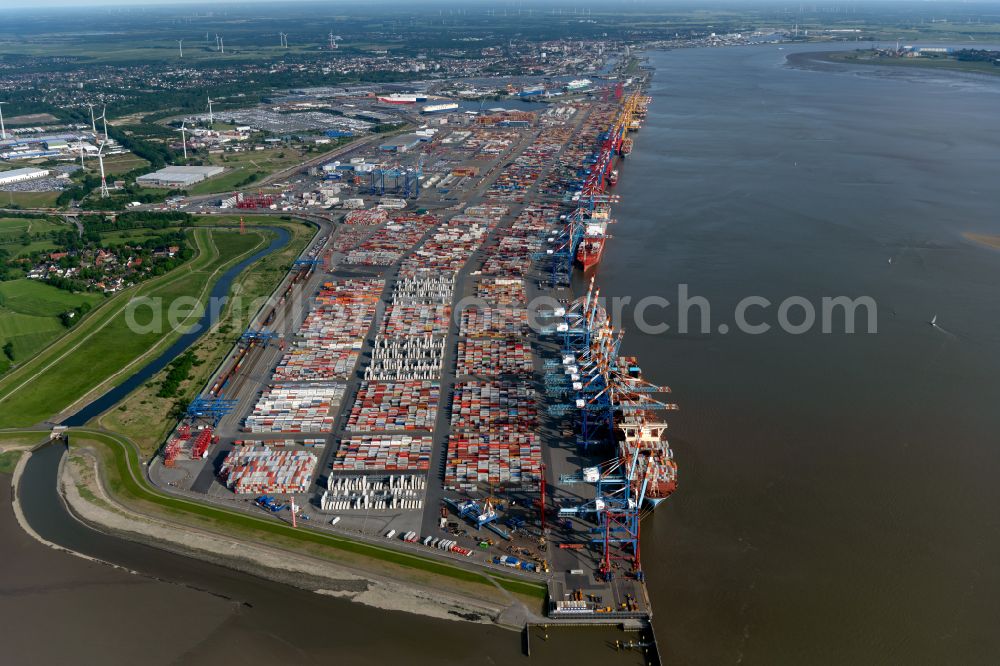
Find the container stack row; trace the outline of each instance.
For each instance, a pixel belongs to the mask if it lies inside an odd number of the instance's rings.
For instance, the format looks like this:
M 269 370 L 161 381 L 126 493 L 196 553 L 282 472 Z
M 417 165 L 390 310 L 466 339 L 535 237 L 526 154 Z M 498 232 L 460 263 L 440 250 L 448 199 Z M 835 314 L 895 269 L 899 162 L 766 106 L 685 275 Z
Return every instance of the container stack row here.
M 470 381 L 456 383 L 451 418 L 452 431 L 470 431 L 505 436 L 510 433 L 534 431 L 538 425 L 537 401 L 534 389 L 523 383 L 499 381 Z
M 326 440 L 322 439 L 304 439 L 300 440 L 290 439 L 267 439 L 269 440 L 247 441 L 238 440 L 233 443 L 238 446 L 245 445 L 261 445 L 273 448 L 279 448 L 300 446 L 308 448 L 319 448 L 325 446 Z
M 563 145 L 571 136 L 571 129 L 560 127 L 553 127 L 542 133 L 516 158 L 505 167 L 486 194 L 489 199 L 522 203 L 525 199 L 526 191 L 533 187 L 540 177 L 547 164 L 559 153 Z
M 414 277 L 457 272 L 468 260 L 472 253 L 480 247 L 496 222 L 488 218 L 465 215 L 456 215 L 443 225 L 419 248 L 402 261 L 399 274 L 403 277 Z
M 526 376 L 532 373 L 532 359 L 529 344 L 521 338 L 483 338 L 479 339 L 460 340 L 458 347 L 457 376 L 494 377 L 505 374 Z
M 440 390 L 438 382 L 412 380 L 391 382 L 373 381 L 363 381 L 348 421 L 347 430 L 353 432 L 378 432 L 412 430 L 431 432 L 434 427 Z
M 335 383 L 314 382 L 307 385 L 301 384 L 276 384 L 265 389 L 250 415 L 245 420 L 245 431 L 257 433 L 308 433 L 327 432 L 332 430 L 334 419 L 333 414 L 342 401 L 345 390 L 345 384 Z
M 502 435 L 478 433 L 454 433 L 449 438 L 444 483 L 445 487 L 457 491 L 473 491 L 493 487 L 510 486 L 534 490 L 540 482 L 542 458 L 540 438 L 536 433 L 520 431 Z
M 527 297 L 523 280 L 516 278 L 486 277 L 481 279 L 477 286 L 476 298 L 488 305 L 506 307 L 527 307 Z
M 431 229 L 437 225 L 438 221 L 433 215 L 411 215 L 397 217 L 386 223 L 358 247 L 347 254 L 345 260 L 347 264 L 381 266 L 387 266 L 396 262 Z
M 371 209 L 361 209 L 349 211 L 344 219 L 344 224 L 349 225 L 370 225 L 372 226 L 382 224 L 388 220 L 388 214 L 384 209 L 375 208 Z
M 432 447 L 432 438 L 427 436 L 393 435 L 368 435 L 341 440 L 331 468 L 336 471 L 399 471 L 412 470 L 425 471 L 429 469 Z
M 220 477 L 230 490 L 238 494 L 281 493 L 303 493 L 308 490 L 317 462 L 317 457 L 311 452 L 300 450 L 275 451 L 265 446 L 237 446 L 225 458 L 220 471 Z
M 511 278 L 523 278 L 532 264 L 532 256 L 547 251 L 547 239 L 551 234 L 546 235 L 553 227 L 559 215 L 559 208 L 554 205 L 529 205 L 518 216 L 511 227 L 502 237 L 497 248 L 491 252 L 484 263 L 482 271 L 483 275 Z
M 385 284 L 382 279 L 345 279 L 325 283 L 315 298 L 315 304 L 301 325 L 296 340 L 279 362 L 274 374 L 277 382 L 313 382 L 347 377 L 356 366 L 362 345 L 376 314 L 378 301 Z
M 441 303 L 419 303 L 393 302 L 388 308 L 382 326 L 382 334 L 388 337 L 411 336 L 443 336 L 447 334 L 452 310 L 451 304 Z
M 461 317 L 460 334 L 465 337 L 520 337 L 526 335 L 529 331 L 527 310 L 523 308 L 501 308 L 487 307 L 479 308 L 473 307 L 463 311 Z

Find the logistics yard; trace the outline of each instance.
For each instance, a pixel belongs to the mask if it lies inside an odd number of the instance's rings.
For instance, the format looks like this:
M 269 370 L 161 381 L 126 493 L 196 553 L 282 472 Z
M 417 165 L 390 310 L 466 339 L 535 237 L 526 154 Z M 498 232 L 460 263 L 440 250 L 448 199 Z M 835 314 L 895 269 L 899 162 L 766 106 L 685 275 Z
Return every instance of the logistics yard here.
M 590 234 L 615 198 L 606 192 L 613 164 L 628 154 L 646 103 L 638 91 L 619 88 L 599 100 L 550 104 L 535 112 L 448 113 L 441 124 L 391 142 L 366 142 L 310 172 L 264 206 L 332 208 L 343 200 L 358 200 L 329 234 L 324 229 L 261 311 L 150 466 L 150 478 L 163 488 L 316 529 L 438 554 L 463 567 L 485 567 L 548 583 L 550 617 L 595 621 L 642 619 L 650 613 L 638 556 L 638 519 L 673 489 L 675 471 L 665 442 L 650 439 L 654 411 L 670 408 L 649 396 L 662 390 L 643 380 L 634 360 L 618 360 L 615 334 L 592 293 L 571 290 L 572 265 L 584 243 L 604 243 Z M 536 330 L 529 326 L 529 301 L 547 296 Z M 235 203 L 250 216 L 259 203 L 249 195 Z

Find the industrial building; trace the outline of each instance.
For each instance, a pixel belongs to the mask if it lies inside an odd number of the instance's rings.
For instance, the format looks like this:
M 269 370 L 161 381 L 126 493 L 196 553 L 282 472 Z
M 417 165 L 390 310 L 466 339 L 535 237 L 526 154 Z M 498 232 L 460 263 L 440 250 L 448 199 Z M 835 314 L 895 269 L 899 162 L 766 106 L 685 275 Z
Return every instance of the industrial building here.
M 0 186 L 12 184 L 45 177 L 49 175 L 49 171 L 42 169 L 29 167 L 27 168 L 21 168 L 3 172 L 0 172 Z
M 430 137 L 425 137 L 410 133 L 400 136 L 379 145 L 380 150 L 394 152 L 405 152 L 417 146 L 422 140 L 426 140 Z
M 139 185 L 147 187 L 172 188 L 183 188 L 197 183 L 210 177 L 223 173 L 224 168 L 216 166 L 169 166 L 155 172 L 140 176 L 135 180 Z

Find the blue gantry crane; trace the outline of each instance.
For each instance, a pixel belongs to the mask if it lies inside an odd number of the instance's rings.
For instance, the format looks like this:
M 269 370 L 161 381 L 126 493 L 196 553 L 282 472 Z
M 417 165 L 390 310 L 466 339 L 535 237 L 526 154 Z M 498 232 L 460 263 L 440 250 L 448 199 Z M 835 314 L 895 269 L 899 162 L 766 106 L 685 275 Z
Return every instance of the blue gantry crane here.
M 266 345 L 274 342 L 280 340 L 281 336 L 277 333 L 261 329 L 248 329 L 240 336 L 240 341 L 245 343 L 258 342 Z
M 418 198 L 420 193 L 420 179 L 422 175 L 423 158 L 422 156 L 416 168 L 384 167 L 373 168 L 369 174 L 369 194 L 382 196 L 388 192 L 401 194 L 403 198 Z
M 224 416 L 234 410 L 238 402 L 234 400 L 219 398 L 198 396 L 189 406 L 187 410 L 187 416 L 193 420 L 197 418 L 207 418 L 211 420 L 213 427 L 217 426 Z

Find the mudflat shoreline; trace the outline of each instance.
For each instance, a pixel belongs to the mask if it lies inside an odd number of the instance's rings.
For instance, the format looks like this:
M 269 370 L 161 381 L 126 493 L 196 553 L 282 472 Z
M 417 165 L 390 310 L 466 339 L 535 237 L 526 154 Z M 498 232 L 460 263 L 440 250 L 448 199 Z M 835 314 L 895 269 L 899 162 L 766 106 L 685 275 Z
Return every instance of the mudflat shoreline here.
M 84 524 L 103 533 L 316 593 L 346 599 L 380 609 L 407 612 L 431 618 L 514 626 L 503 621 L 503 617 L 510 614 L 499 604 L 389 579 L 380 574 L 377 578 L 345 566 L 268 546 L 264 546 L 181 526 L 133 512 L 114 501 L 99 482 L 97 461 L 88 450 L 76 449 L 62 459 L 58 475 L 58 491 L 69 513 Z M 44 539 L 30 527 L 15 498 L 14 511 L 21 528 L 44 545 L 96 562 L 118 566 L 65 548 Z M 16 487 L 31 454 L 27 452 L 21 459 L 14 473 L 12 485 Z
M 909 71 L 943 73 L 958 75 L 973 75 L 1000 76 L 1000 67 L 995 66 L 988 68 L 979 66 L 975 63 L 939 58 L 932 59 L 924 58 L 875 57 L 866 58 L 855 57 L 859 50 L 837 50 L 833 51 L 808 51 L 789 53 L 786 57 L 787 64 L 799 68 L 820 71 L 844 71 L 858 67 L 884 66 L 900 71 Z

